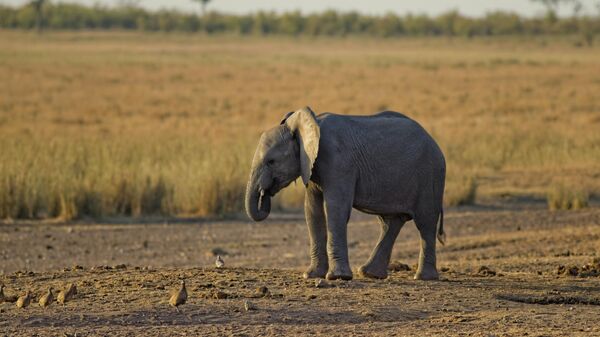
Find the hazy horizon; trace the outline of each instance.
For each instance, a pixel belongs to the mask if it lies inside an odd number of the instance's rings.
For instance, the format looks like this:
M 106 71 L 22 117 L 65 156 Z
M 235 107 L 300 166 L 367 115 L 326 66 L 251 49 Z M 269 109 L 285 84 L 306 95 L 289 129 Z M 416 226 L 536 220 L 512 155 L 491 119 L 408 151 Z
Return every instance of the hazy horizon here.
M 299 10 L 303 13 L 321 12 L 330 9 L 342 11 L 356 11 L 367 14 L 373 14 L 377 15 L 392 12 L 398 14 L 406 14 L 410 13 L 436 15 L 452 10 L 456 10 L 465 15 L 477 17 L 496 10 L 512 11 L 525 16 L 543 15 L 545 11 L 541 4 L 525 0 L 486 1 L 468 0 L 450 0 L 446 1 L 432 0 L 425 0 L 418 2 L 398 2 L 386 0 L 375 0 L 359 2 L 349 2 L 341 0 L 331 0 L 326 2 L 314 0 L 290 0 L 285 2 L 274 0 L 257 0 L 253 1 L 231 0 L 214 0 L 209 2 L 207 9 L 221 12 L 241 14 L 261 11 L 269 11 L 282 12 Z M 190 0 L 178 0 L 174 1 L 162 0 L 131 1 L 145 8 L 154 10 L 161 9 L 176 9 L 182 11 L 200 12 L 200 7 L 198 3 Z M 68 0 L 55 2 L 78 3 L 88 5 L 98 4 L 112 6 L 124 2 L 123 0 Z M 598 14 L 595 1 L 583 0 L 583 13 L 592 14 Z M 16 6 L 25 4 L 28 0 L 0 0 L 1 4 Z M 561 6 L 558 13 L 563 16 L 572 15 L 572 6 Z

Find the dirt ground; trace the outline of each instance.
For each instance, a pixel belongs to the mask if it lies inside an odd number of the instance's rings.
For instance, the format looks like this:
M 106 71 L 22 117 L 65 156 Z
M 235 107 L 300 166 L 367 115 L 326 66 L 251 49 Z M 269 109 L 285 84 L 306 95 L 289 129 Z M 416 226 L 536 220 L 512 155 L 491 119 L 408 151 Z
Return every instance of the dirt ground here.
M 400 234 L 393 253 L 393 262 L 407 264 L 411 270 L 393 271 L 387 280 L 373 280 L 356 277 L 351 281 L 334 281 L 317 288 L 314 280 L 303 280 L 301 275 L 308 262 L 308 239 L 302 215 L 273 215 L 268 221 L 254 224 L 245 220 L 215 221 L 185 220 L 138 223 L 7 223 L 0 225 L 0 283 L 6 285 L 5 295 L 21 294 L 30 289 L 36 297 L 52 286 L 58 290 L 71 281 L 78 285 L 78 294 L 63 306 L 55 303 L 44 309 L 37 305 L 37 297 L 27 309 L 19 309 L 12 303 L 0 303 L 0 336 L 199 335 L 271 336 L 276 335 L 381 336 L 385 335 L 506 336 L 600 336 L 600 206 L 574 212 L 549 212 L 540 204 L 510 203 L 448 210 L 446 218 L 447 245 L 438 248 L 438 267 L 441 271 L 442 280 L 426 282 L 412 280 L 418 253 L 418 236 L 413 224 L 408 222 Z M 366 261 L 379 233 L 375 218 L 355 213 L 349 227 L 349 251 L 353 269 Z M 170 291 L 177 287 L 180 277 L 186 280 L 189 298 L 179 312 L 167 305 Z M 214 269 L 214 254 L 223 254 L 226 265 L 224 269 Z M 250 301 L 257 310 L 245 310 L 244 301 Z

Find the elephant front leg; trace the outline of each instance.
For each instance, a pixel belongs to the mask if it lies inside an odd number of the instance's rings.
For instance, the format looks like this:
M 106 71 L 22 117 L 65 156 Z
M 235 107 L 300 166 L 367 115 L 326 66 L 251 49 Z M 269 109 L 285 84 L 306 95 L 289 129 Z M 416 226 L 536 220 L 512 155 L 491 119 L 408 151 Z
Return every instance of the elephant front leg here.
M 326 221 L 327 223 L 327 247 L 329 266 L 329 270 L 326 276 L 327 280 L 334 280 L 338 279 L 347 280 L 351 280 L 353 276 L 349 263 L 347 241 L 347 226 L 351 211 L 353 194 L 349 191 L 333 190 L 336 192 L 324 192 Z
M 383 217 L 379 216 L 379 221 L 381 225 L 381 234 L 378 242 L 369 259 L 366 264 L 359 268 L 359 272 L 362 276 L 372 278 L 382 279 L 388 276 L 387 270 L 391 256 L 394 243 L 400 231 L 404 224 L 409 218 L 403 216 L 391 217 Z
M 310 242 L 310 254 L 311 262 L 310 267 L 303 273 L 304 278 L 324 278 L 329 268 L 327 252 L 327 232 L 325 215 L 323 201 L 323 195 L 321 191 L 317 189 L 312 181 L 308 186 L 305 195 L 305 215 L 308 227 Z

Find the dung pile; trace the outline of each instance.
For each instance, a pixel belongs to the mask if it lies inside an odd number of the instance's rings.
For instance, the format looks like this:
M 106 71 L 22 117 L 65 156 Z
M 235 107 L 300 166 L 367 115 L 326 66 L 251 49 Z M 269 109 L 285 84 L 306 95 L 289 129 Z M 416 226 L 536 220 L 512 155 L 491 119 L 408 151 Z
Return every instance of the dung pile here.
M 411 269 L 412 268 L 408 265 L 398 261 L 393 261 L 389 263 L 388 270 L 391 271 L 397 272 L 400 271 L 410 271 Z
M 496 276 L 496 271 L 495 271 L 490 268 L 486 266 L 481 266 L 478 270 L 476 274 L 476 275 L 481 276 L 491 277 L 492 276 Z

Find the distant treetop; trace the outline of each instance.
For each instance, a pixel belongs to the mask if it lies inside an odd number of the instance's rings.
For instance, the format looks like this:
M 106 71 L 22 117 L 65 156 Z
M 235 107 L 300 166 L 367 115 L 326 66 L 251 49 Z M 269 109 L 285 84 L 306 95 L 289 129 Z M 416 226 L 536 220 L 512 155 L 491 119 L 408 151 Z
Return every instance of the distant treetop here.
M 500 11 L 492 12 L 480 18 L 474 18 L 463 15 L 456 11 L 451 11 L 435 17 L 424 15 L 398 15 L 391 13 L 379 16 L 366 15 L 355 12 L 339 12 L 330 10 L 320 13 L 302 14 L 298 11 L 285 13 L 263 12 L 241 15 L 224 14 L 213 11 L 207 12 L 205 6 L 211 0 L 192 0 L 201 3 L 203 10 L 202 17 L 196 14 L 172 10 L 149 11 L 138 6 L 136 2 L 126 1 L 115 7 L 109 7 L 100 5 L 88 6 L 70 3 L 63 3 L 37 0 L 19 7 L 0 5 L 0 28 L 17 29 L 31 29 L 42 27 L 46 29 L 120 29 L 129 30 L 199 32 L 210 34 L 224 33 L 245 35 L 249 34 L 266 35 L 276 34 L 281 35 L 337 36 L 358 35 L 388 37 L 411 36 L 467 36 L 562 34 L 582 34 L 590 44 L 600 31 L 600 16 L 580 16 L 576 10 L 569 18 L 559 18 L 555 15 L 547 15 L 543 17 L 524 17 L 512 12 Z M 558 4 L 573 0 L 533 0 L 541 2 L 551 11 Z M 37 3 L 45 2 L 42 7 Z

